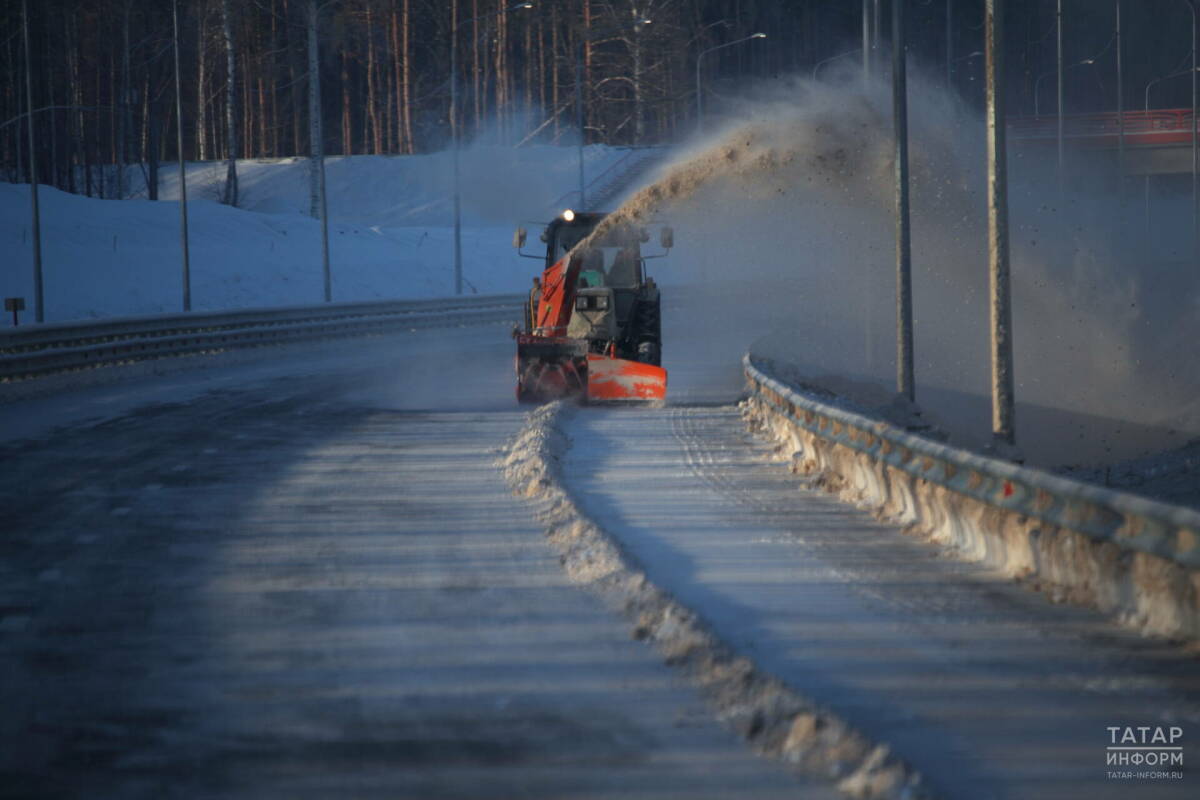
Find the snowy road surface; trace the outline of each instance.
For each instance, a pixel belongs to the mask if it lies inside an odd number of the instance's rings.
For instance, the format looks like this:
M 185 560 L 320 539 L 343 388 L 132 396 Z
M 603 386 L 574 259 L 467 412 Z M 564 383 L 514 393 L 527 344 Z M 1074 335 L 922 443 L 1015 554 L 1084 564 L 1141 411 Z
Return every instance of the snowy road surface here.
M 171 375 L 145 377 L 0 405 L 0 498 L 6 515 L 0 565 L 0 797 L 577 797 L 832 797 L 828 786 L 808 784 L 748 752 L 690 689 L 597 598 L 569 584 L 526 502 L 511 496 L 495 463 L 497 449 L 522 426 L 524 415 L 512 400 L 512 343 L 501 325 L 343 341 L 305 349 L 269 349 Z M 888 741 L 947 798 L 1197 797 L 1194 772 L 1182 781 L 1119 781 L 1105 777 L 1106 726 L 1172 724 L 1200 731 L 1200 670 L 1170 646 L 1132 638 L 1087 612 L 1051 604 L 974 567 L 949 560 L 823 495 L 807 492 L 746 433 L 730 400 L 739 390 L 736 354 L 684 343 L 669 351 L 673 405 L 662 409 L 582 409 L 573 416 L 567 478 L 586 510 L 622 540 L 655 581 L 701 613 L 734 648 L 879 740 Z
M 1171 647 L 1126 635 L 1089 611 L 1059 606 L 974 566 L 942 557 L 929 547 L 819 492 L 797 486 L 801 480 L 767 457 L 767 446 L 747 433 L 735 406 L 677 406 L 655 410 L 581 409 L 567 427 L 573 441 L 564 469 L 568 486 L 587 515 L 619 539 L 655 583 L 701 614 L 725 641 L 766 670 L 839 714 L 874 739 L 892 743 L 898 755 L 920 770 L 940 796 L 981 800 L 988 798 L 1194 798 L 1200 796 L 1194 764 L 1184 780 L 1115 780 L 1106 776 L 1107 725 L 1181 725 L 1193 738 L 1200 733 L 1200 667 Z M 1195 760 L 1194 744 L 1184 758 Z
M 524 415 L 512 399 L 511 342 L 501 326 L 341 342 L 309 351 L 266 350 L 257 362 L 144 379 L 0 406 L 5 524 L 0 556 L 0 797 L 128 797 L 629 798 L 832 797 L 751 754 L 608 608 L 567 581 L 525 503 L 508 493 L 493 452 L 520 427 Z

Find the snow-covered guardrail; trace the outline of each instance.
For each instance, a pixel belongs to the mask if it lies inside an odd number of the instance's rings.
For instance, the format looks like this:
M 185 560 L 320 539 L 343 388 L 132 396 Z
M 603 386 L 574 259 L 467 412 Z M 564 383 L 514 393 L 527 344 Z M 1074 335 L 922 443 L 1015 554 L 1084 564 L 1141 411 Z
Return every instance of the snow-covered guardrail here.
M 174 315 L 156 315 L 40 325 L 0 333 L 0 380 L 12 381 L 66 371 L 219 350 L 384 332 L 412 328 L 490 322 L 517 319 L 524 296 L 517 294 L 429 300 L 374 301 Z
M 777 379 L 747 354 L 742 364 L 752 394 L 748 404 L 750 417 L 790 450 L 797 470 L 823 474 L 825 487 L 847 499 L 873 508 L 919 534 L 1037 585 L 1057 597 L 1093 606 L 1142 631 L 1200 639 L 1200 512 L 1081 482 L 948 446 L 874 419 L 823 402 Z

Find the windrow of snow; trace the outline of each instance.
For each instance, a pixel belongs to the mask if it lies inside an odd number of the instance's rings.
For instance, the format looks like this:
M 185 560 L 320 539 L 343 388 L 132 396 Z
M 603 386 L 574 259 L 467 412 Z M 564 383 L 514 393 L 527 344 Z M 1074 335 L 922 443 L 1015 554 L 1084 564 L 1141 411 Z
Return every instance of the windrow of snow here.
M 592 590 L 631 620 L 633 637 L 652 643 L 668 663 L 683 672 L 704 694 L 720 718 L 764 756 L 780 760 L 801 772 L 831 779 L 848 797 L 914 800 L 930 796 L 919 773 L 893 755 L 886 744 L 872 742 L 844 722 L 738 655 L 718 639 L 699 616 L 654 584 L 617 542 L 584 514 L 566 490 L 560 478 L 562 461 L 571 444 L 567 429 L 573 410 L 559 401 L 532 411 L 522 431 L 503 449 L 499 462 L 513 491 L 535 500 L 539 518 L 571 581 Z

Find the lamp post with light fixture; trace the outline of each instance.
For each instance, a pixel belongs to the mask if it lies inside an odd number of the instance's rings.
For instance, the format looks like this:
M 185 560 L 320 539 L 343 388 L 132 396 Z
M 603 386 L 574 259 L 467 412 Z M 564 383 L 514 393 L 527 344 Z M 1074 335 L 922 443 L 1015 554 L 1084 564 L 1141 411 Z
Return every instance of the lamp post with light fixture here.
M 767 33 L 757 32 L 734 41 L 712 47 L 700 52 L 697 56 L 695 71 L 697 132 L 702 132 L 703 128 L 702 93 L 701 80 L 701 61 L 706 54 L 753 40 L 767 38 Z
M 812 71 L 812 79 L 817 81 L 819 70 L 826 64 L 857 54 L 861 51 L 857 48 L 852 50 L 846 51 L 824 59 L 815 64 Z M 869 69 L 869 64 L 867 68 Z

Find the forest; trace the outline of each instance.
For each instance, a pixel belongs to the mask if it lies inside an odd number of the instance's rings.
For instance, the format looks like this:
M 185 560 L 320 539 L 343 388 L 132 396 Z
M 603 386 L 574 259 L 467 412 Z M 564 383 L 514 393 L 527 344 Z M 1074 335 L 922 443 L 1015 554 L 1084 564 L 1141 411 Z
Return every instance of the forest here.
M 28 181 L 30 140 L 24 118 L 31 107 L 39 182 L 88 196 L 124 197 L 126 165 L 142 164 L 154 200 L 157 164 L 182 156 L 188 160 L 289 157 L 316 154 L 409 154 L 445 148 L 455 130 L 462 141 L 574 143 L 582 120 L 584 141 L 623 146 L 675 142 L 694 130 L 698 96 L 714 112 L 753 85 L 813 75 L 835 81 L 841 67 L 861 63 L 864 42 L 878 65 L 888 63 L 890 2 L 908 2 L 910 59 L 928 80 L 953 92 L 968 107 L 982 105 L 982 0 L 465 0 L 0 0 L 0 178 Z M 1122 59 L 1124 108 L 1191 107 L 1190 67 L 1192 17 L 1188 0 L 1125 0 L 1116 37 L 1117 0 L 1062 0 L 1066 113 L 1116 109 L 1118 55 Z M 1007 84 L 1011 114 L 1053 113 L 1058 0 L 1009 0 L 1005 4 Z

